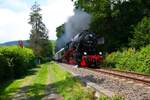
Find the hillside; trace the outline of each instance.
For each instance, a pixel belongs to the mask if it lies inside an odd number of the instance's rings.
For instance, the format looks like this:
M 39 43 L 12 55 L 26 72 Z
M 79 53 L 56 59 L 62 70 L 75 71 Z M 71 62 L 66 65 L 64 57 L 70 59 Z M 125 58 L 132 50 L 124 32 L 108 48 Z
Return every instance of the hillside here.
M 18 45 L 18 41 L 7 41 L 9 42 L 0 43 L 0 46 L 7 46 Z M 29 40 L 23 40 L 24 47 L 25 46 L 29 46 Z M 55 45 L 55 40 L 50 40 L 52 43 L 54 47 Z
M 10 42 L 5 42 L 0 44 L 0 46 L 5 46 L 18 45 L 18 41 L 8 41 Z M 24 47 L 25 46 L 29 46 L 29 41 L 27 40 L 23 40 Z

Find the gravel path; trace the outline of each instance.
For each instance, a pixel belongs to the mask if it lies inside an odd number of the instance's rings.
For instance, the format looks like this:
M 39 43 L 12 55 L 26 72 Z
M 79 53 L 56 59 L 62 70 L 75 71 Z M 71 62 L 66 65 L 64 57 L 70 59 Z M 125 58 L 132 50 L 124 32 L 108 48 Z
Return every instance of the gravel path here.
M 84 78 L 85 79 L 90 81 L 91 82 L 95 83 L 100 86 L 108 90 L 113 92 L 117 95 L 120 95 L 124 97 L 125 99 L 126 100 L 150 100 L 150 87 L 146 87 L 140 84 L 136 84 L 131 81 L 123 80 L 124 79 L 119 79 L 109 76 L 103 75 L 105 74 L 96 73 L 87 69 L 77 68 L 75 66 L 71 65 L 64 64 L 60 64 L 64 69 L 79 76 Z
M 32 75 L 27 77 L 23 79 L 22 78 L 21 85 L 16 92 L 15 94 L 14 92 L 14 95 L 7 99 L 10 100 L 38 100 L 36 99 L 41 100 L 64 100 L 64 98 L 58 94 L 53 91 L 52 86 L 51 77 L 52 77 L 50 73 L 50 66 L 47 66 L 47 69 L 48 73 L 46 74 L 47 75 L 42 77 L 46 79 L 45 83 L 39 83 L 38 82 L 39 85 L 42 86 L 42 84 L 46 87 L 42 88 L 41 88 L 37 87 L 38 88 L 40 89 L 38 91 L 37 89 L 37 94 L 34 90 L 33 92 L 33 89 L 36 88 L 34 85 L 38 83 L 32 83 L 34 82 L 34 79 L 35 81 L 37 77 L 38 78 L 37 74 L 39 74 L 39 71 L 36 72 L 35 75 Z M 43 93 L 39 91 L 42 91 L 45 93 L 42 95 L 38 93 Z M 42 66 L 40 69 L 41 71 Z M 42 97 L 37 97 L 40 96 Z M 45 67 L 44 65 L 43 67 Z M 31 94 L 32 92 L 32 96 Z

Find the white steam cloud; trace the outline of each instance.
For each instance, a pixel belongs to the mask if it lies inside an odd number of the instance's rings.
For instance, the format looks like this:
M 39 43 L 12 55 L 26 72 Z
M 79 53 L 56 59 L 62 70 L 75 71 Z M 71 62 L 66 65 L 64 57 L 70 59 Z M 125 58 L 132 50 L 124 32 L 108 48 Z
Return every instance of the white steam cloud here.
M 75 12 L 74 16 L 70 17 L 68 21 L 65 25 L 65 32 L 67 40 L 70 40 L 72 37 L 81 32 L 84 30 L 90 29 L 89 28 L 89 27 L 91 20 L 91 15 L 90 15 L 87 13 L 80 10 L 75 10 Z
M 57 39 L 57 47 L 58 51 L 60 49 L 68 42 L 76 35 L 81 32 L 85 30 L 88 30 L 89 28 L 89 27 L 91 20 L 91 15 L 87 13 L 80 10 L 75 10 L 74 12 L 75 14 L 69 18 L 67 22 L 65 24 L 65 32 L 61 38 L 60 37 L 58 41 Z

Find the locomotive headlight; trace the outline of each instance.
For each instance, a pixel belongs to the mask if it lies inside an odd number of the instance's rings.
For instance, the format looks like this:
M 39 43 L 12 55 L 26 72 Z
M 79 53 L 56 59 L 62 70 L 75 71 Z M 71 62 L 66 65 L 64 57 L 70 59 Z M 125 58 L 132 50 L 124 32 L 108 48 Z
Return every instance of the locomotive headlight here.
M 102 52 L 99 52 L 100 55 L 102 55 Z
M 84 52 L 84 55 L 87 55 L 87 52 Z
M 93 37 L 93 35 L 91 34 L 88 36 Z

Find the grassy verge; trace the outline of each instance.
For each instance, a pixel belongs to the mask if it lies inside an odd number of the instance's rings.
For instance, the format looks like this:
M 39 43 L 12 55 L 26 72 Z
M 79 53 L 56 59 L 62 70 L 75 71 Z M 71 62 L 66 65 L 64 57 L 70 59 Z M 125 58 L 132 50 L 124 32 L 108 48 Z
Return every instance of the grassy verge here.
M 34 74 L 31 74 L 21 79 L 12 80 L 7 82 L 4 84 L 0 86 L 0 100 L 6 100 L 10 98 L 15 95 L 16 95 L 16 93 L 20 91 L 22 87 L 23 87 L 28 84 L 30 84 L 30 83 L 32 80 L 34 76 Z M 33 69 L 38 71 L 40 69 L 37 68 L 35 68 Z
M 105 96 L 101 96 L 100 95 L 99 100 L 125 100 L 123 97 L 119 96 L 114 96 L 110 98 L 109 98 Z
M 43 64 L 42 63 L 41 68 L 37 73 L 35 77 L 32 82 L 31 86 L 29 86 L 29 90 L 27 94 L 30 98 L 32 100 L 40 100 L 41 98 L 42 96 L 43 98 L 45 91 L 44 93 L 44 89 L 45 89 L 48 78 L 48 73 L 49 63 L 45 63 L 47 64 Z
M 15 94 L 18 90 L 21 85 L 22 80 L 17 80 L 13 82 L 2 91 L 1 91 L 0 95 L 0 99 L 4 100 L 5 99 Z M 1 86 L 1 88 L 2 88 L 2 87 Z
M 87 88 L 83 87 L 80 82 L 77 78 L 71 76 L 68 72 L 64 71 L 61 67 L 53 62 L 52 62 L 50 68 L 50 72 L 52 77 L 53 76 L 51 80 L 53 83 L 53 90 L 62 95 L 65 99 L 66 100 L 92 100 L 93 97 L 92 92 L 87 90 Z
M 88 89 L 82 86 L 79 80 L 67 72 L 63 70 L 60 66 L 53 62 L 49 63 L 48 63 L 40 65 L 40 67 L 35 70 L 37 72 L 31 73 L 29 75 L 21 79 L 15 80 L 7 84 L 4 84 L 4 88 L 3 86 L 0 86 L 0 100 L 7 100 L 10 98 L 15 98 L 16 100 L 20 98 L 26 98 L 29 100 L 40 100 L 44 97 L 47 96 L 46 91 L 48 91 L 48 93 L 55 93 L 61 95 L 66 99 L 64 100 L 92 100 L 93 96 L 92 92 Z M 16 98 L 17 94 L 18 95 L 20 95 L 21 96 Z

